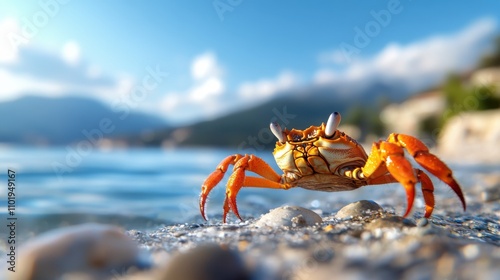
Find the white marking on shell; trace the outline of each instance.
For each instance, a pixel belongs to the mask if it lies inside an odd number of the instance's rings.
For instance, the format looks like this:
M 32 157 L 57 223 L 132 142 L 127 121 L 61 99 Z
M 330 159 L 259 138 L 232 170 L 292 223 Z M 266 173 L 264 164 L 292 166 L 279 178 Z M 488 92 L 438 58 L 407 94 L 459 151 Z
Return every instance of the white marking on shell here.
M 317 130 L 313 130 L 312 132 L 307 135 L 307 136 L 309 139 L 314 138 L 318 135 L 318 131 Z
M 288 180 L 286 181 L 291 182 L 298 180 L 299 178 L 300 177 L 296 174 L 292 172 L 286 172 L 286 174 L 285 175 Z

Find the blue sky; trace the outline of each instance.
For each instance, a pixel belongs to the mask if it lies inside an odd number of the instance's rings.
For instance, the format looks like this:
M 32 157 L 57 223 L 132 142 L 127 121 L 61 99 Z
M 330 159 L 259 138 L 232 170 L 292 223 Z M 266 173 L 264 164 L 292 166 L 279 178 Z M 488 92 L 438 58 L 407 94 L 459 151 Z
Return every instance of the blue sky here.
M 18 98 L 27 92 L 49 96 L 60 96 L 70 94 L 88 95 L 111 105 L 126 99 L 132 108 L 161 115 L 174 123 L 190 122 L 220 115 L 232 110 L 267 100 L 289 89 L 330 83 L 353 82 L 370 79 L 375 75 L 404 76 L 415 89 L 423 88 L 432 84 L 452 70 L 461 71 L 470 68 L 495 34 L 499 34 L 500 1 L 484 1 L 479 4 L 466 1 L 396 1 L 253 1 L 245 0 L 197 1 L 100 1 L 42 0 L 38 1 L 1 1 L 0 6 L 0 83 L 4 85 L 0 92 L 0 101 Z M 168 77 L 162 77 L 141 101 L 127 98 L 152 70 L 168 73 Z M 355 53 L 346 53 L 346 45 L 355 48 Z

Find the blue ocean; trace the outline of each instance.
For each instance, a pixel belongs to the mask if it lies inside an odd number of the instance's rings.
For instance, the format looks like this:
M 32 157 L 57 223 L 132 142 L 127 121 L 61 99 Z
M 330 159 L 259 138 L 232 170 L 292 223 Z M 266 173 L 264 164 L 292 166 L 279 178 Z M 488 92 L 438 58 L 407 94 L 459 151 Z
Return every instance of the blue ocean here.
M 67 147 L 42 149 L 18 147 L 1 147 L 0 151 L 1 199 L 3 205 L 1 211 L 3 220 L 7 213 L 7 174 L 9 169 L 16 171 L 15 186 L 15 214 L 20 224 L 19 235 L 28 235 L 63 225 L 85 222 L 100 222 L 118 224 L 128 228 L 144 229 L 164 224 L 187 223 L 199 223 L 204 222 L 199 213 L 198 200 L 202 183 L 223 158 L 236 152 L 229 149 L 165 149 L 155 148 L 94 150 L 83 153 L 75 153 L 75 150 Z M 257 217 L 275 207 L 287 204 L 296 205 L 329 212 L 337 211 L 344 204 L 363 199 L 371 199 L 382 205 L 393 206 L 395 211 L 400 212 L 404 210 L 406 198 L 403 188 L 398 184 L 370 186 L 349 192 L 327 193 L 304 190 L 299 188 L 285 191 L 281 190 L 250 188 L 243 188 L 238 196 L 239 210 L 243 217 Z M 222 205 L 225 193 L 226 178 L 212 191 L 207 205 L 209 222 L 220 222 L 222 213 Z M 451 163 L 455 175 L 464 187 L 473 183 L 471 174 L 498 167 L 469 166 Z M 436 182 L 436 193 L 440 199 L 453 198 L 454 193 L 441 182 Z M 264 151 L 257 154 L 268 162 L 275 170 L 279 171 L 270 151 Z M 418 212 L 422 212 L 421 194 L 417 191 L 418 197 L 415 204 Z M 238 221 L 231 214 L 229 221 Z

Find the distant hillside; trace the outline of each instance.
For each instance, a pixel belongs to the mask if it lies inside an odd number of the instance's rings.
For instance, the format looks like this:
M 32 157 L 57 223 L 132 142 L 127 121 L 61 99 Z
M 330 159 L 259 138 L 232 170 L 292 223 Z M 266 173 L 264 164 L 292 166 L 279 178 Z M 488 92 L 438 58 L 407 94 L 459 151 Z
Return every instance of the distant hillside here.
M 0 143 L 28 144 L 41 145 L 61 145 L 85 139 L 84 130 L 91 131 L 99 128 L 101 121 L 107 117 L 110 121 L 110 126 L 114 126 L 113 130 L 102 135 L 106 137 L 114 137 L 128 135 L 136 135 L 166 127 L 166 122 L 159 118 L 141 113 L 131 113 L 124 118 L 123 111 L 115 112 L 110 108 L 99 102 L 91 99 L 76 97 L 46 98 L 45 97 L 27 96 L 12 101 L 0 103 L 0 118 L 3 122 L 0 126 Z
M 127 141 L 133 144 L 153 146 L 166 145 L 197 146 L 214 146 L 240 148 L 246 149 L 253 147 L 268 149 L 274 147 L 275 140 L 268 127 L 271 121 L 277 121 L 282 127 L 302 129 L 325 122 L 332 112 L 337 111 L 342 114 L 345 124 L 349 118 L 353 109 L 369 111 L 365 108 L 377 108 L 381 95 L 396 101 L 401 93 L 396 87 L 391 88 L 382 84 L 374 84 L 366 89 L 350 92 L 345 88 L 343 94 L 337 94 L 329 88 L 317 88 L 284 94 L 279 98 L 260 105 L 212 120 L 200 122 L 189 126 L 161 130 L 143 137 L 128 138 Z

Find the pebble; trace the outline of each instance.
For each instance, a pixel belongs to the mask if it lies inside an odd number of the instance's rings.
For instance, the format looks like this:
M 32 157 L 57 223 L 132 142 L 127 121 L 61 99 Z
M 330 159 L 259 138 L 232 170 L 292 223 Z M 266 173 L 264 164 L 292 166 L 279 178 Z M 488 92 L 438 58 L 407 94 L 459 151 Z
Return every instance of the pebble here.
M 479 246 L 475 244 L 468 244 L 462 248 L 462 253 L 467 260 L 472 260 L 478 257 L 480 252 Z
M 229 249 L 213 244 L 208 245 L 202 245 L 187 252 L 178 255 L 174 257 L 155 280 L 170 280 L 174 279 L 191 280 L 247 280 L 251 279 L 248 271 L 238 253 Z
M 57 279 L 61 279 L 76 273 L 91 279 L 102 279 L 117 274 L 123 273 L 128 268 L 134 266 L 141 269 L 151 268 L 152 264 L 149 258 L 145 253 L 140 251 L 137 243 L 124 233 L 122 229 L 114 226 L 99 224 L 84 224 L 57 229 L 44 233 L 29 241 L 20 248 L 19 258 L 16 272 L 10 275 L 14 280 Z
M 484 175 L 479 178 L 479 187 L 483 189 L 481 192 L 481 198 L 483 202 L 491 202 L 500 200 L 500 175 L 496 174 L 491 174 L 487 175 Z
M 256 220 L 252 218 L 243 223 L 226 225 L 220 223 L 186 224 L 169 225 L 142 231 L 130 230 L 127 234 L 150 251 L 156 268 L 133 273 L 130 269 L 127 274 L 112 278 L 96 277 L 91 279 L 113 279 L 128 280 L 151 279 L 155 280 L 166 279 L 248 279 L 329 279 L 333 278 L 363 279 L 497 279 L 500 274 L 500 208 L 498 203 L 487 203 L 482 200 L 481 192 L 491 185 L 479 184 L 475 190 L 463 186 L 468 204 L 467 212 L 462 211 L 456 198 L 448 199 L 442 193 L 450 190 L 436 187 L 436 209 L 429 219 L 421 218 L 422 211 L 415 215 L 415 222 L 389 213 L 373 202 L 360 201 L 346 206 L 333 215 L 330 209 L 341 209 L 342 203 L 326 203 L 320 200 L 310 207 L 322 206 L 321 217 L 308 209 L 292 206 L 278 208 Z M 383 201 L 391 207 L 404 207 L 404 201 L 399 202 L 374 196 L 377 201 Z M 61 263 L 67 262 L 70 258 L 81 256 L 81 250 L 66 255 Z M 107 257 L 114 260 L 127 254 L 119 253 Z M 0 253 L 4 254 L 5 245 L 0 242 Z M 359 209 L 342 216 L 350 208 Z M 79 257 L 81 267 L 88 265 Z M 56 272 L 67 268 L 56 266 Z M 52 248 L 45 251 L 54 255 Z M 47 279 L 58 279 L 51 276 Z M 19 269 L 22 263 L 19 259 Z
M 427 218 L 421 218 L 417 220 L 416 225 L 419 227 L 424 227 L 428 225 L 429 223 Z
M 294 206 L 284 206 L 277 208 L 273 209 L 268 213 L 262 216 L 255 224 L 255 226 L 260 227 L 265 227 L 265 226 L 274 228 L 286 226 L 287 227 L 299 227 L 312 226 L 316 224 L 321 224 L 323 221 L 321 217 L 313 211 L 302 207 Z
M 321 263 L 327 263 L 333 259 L 334 255 L 334 253 L 332 249 L 330 248 L 321 247 L 314 250 L 313 253 L 314 260 Z
M 387 216 L 389 217 L 384 217 L 376 219 L 372 221 L 365 226 L 365 229 L 370 230 L 374 230 L 386 228 L 392 228 L 401 229 L 407 227 L 415 227 L 416 225 L 412 222 L 409 220 L 399 216 Z
M 500 200 L 500 184 L 495 188 L 490 188 L 486 189 L 481 192 L 481 199 L 485 202 L 491 202 Z
M 336 218 L 340 219 L 344 219 L 352 217 L 361 216 L 370 216 L 372 212 L 377 212 L 383 210 L 382 207 L 375 202 L 370 200 L 361 200 L 347 205 L 340 209 L 335 216 Z

